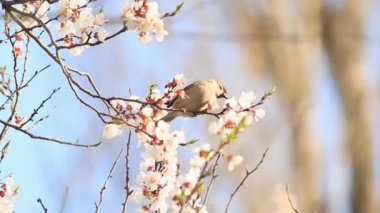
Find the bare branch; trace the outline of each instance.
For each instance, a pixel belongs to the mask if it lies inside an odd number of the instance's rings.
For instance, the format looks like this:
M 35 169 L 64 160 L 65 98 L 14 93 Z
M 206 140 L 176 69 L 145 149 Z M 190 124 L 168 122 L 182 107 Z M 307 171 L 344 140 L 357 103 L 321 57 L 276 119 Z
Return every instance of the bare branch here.
M 29 131 L 39 124 L 40 122 L 44 121 L 44 120 L 49 118 L 53 111 L 56 107 L 57 106 L 54 106 L 52 111 L 45 115 L 46 116 L 41 117 L 37 120 L 32 123 L 32 125 L 29 125 L 27 129 Z
M 254 169 L 253 169 L 250 171 L 246 170 L 246 174 L 244 178 L 243 178 L 239 184 L 235 189 L 232 194 L 231 194 L 225 209 L 225 213 L 229 212 L 228 211 L 228 209 L 233 198 L 241 187 L 242 187 L 248 177 L 253 173 L 258 170 L 258 169 L 263 162 L 267 153 L 269 149 L 268 147 L 264 152 L 261 158 L 261 159 Z
M 106 188 L 106 186 L 110 178 L 112 178 L 112 174 L 115 167 L 120 157 L 122 152 L 123 152 L 123 148 L 122 148 L 114 161 L 112 166 L 104 183 L 99 194 L 99 200 L 97 204 L 95 201 L 95 213 L 97 213 L 99 211 L 99 207 L 101 206 L 103 199 L 103 193 L 105 192 Z
M 217 166 L 218 166 L 218 163 L 221 156 L 221 153 L 219 153 L 215 161 L 212 171 L 212 175 L 208 186 L 206 192 L 205 197 L 203 203 L 203 205 L 206 205 L 208 200 L 208 197 L 212 187 L 213 183 L 218 176 L 219 175 L 215 175 Z
M 37 75 L 45 70 L 51 66 L 52 65 L 48 65 L 39 70 L 34 72 L 34 73 L 25 83 L 25 84 L 20 85 L 20 86 L 19 90 L 24 89 L 24 88 L 29 86 L 29 84 Z
M 37 201 L 41 206 L 42 210 L 43 208 L 44 213 L 47 213 L 48 211 L 48 210 L 43 203 L 41 198 L 38 198 Z
M 126 169 L 125 186 L 126 194 L 123 204 L 122 202 L 123 210 L 122 208 L 122 213 L 125 213 L 127 209 L 127 202 L 129 197 L 133 192 L 133 190 L 130 190 L 129 184 L 130 178 L 130 168 L 129 163 L 130 149 L 131 135 L 131 131 L 130 129 L 128 136 L 128 138 L 126 146 L 125 165 Z
M 52 138 L 50 138 L 42 136 L 35 135 L 30 132 L 27 130 L 23 129 L 18 126 L 4 121 L 0 119 L 0 123 L 8 127 L 10 127 L 25 134 L 34 139 L 37 139 L 50 142 L 54 142 L 60 144 L 69 145 L 74 146 L 87 148 L 100 146 L 99 145 L 102 143 L 101 141 L 93 144 L 87 144 L 89 145 L 83 144 L 79 144 L 77 141 L 76 143 L 65 141 L 60 140 Z
M 54 89 L 48 97 L 44 99 L 41 103 L 37 108 L 33 110 L 33 113 L 29 116 L 28 120 L 27 120 L 22 124 L 20 125 L 20 129 L 21 128 L 25 125 L 31 121 L 33 121 L 33 118 L 37 115 L 39 110 L 43 107 L 46 102 L 50 100 L 55 93 L 60 90 L 60 87 L 59 87 L 55 89 Z
M 288 201 L 292 209 L 295 213 L 300 213 L 300 211 L 295 208 L 291 199 L 288 187 L 288 184 L 286 184 L 286 190 Z

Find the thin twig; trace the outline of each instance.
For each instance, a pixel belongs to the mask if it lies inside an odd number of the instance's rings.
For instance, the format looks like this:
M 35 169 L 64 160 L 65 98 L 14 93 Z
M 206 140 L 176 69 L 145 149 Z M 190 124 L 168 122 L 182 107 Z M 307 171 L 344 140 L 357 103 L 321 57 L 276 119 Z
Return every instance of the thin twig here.
M 60 207 L 59 213 L 64 213 L 65 211 L 65 209 L 67 205 L 69 196 L 70 188 L 66 186 L 64 192 L 63 196 L 62 197 L 62 201 Z
M 43 203 L 41 198 L 38 198 L 37 201 L 41 206 L 42 210 L 43 208 L 44 213 L 47 213 L 48 211 L 48 210 Z
M 208 186 L 206 192 L 205 197 L 203 203 L 203 205 L 206 205 L 208 200 L 209 194 L 211 190 L 214 180 L 219 176 L 217 175 L 215 175 L 216 169 L 218 165 L 219 160 L 221 156 L 221 153 L 219 153 L 215 161 L 215 163 L 212 170 L 212 175 Z
M 55 106 L 54 106 L 51 112 L 50 112 L 44 116 L 40 117 L 39 119 L 35 121 L 30 125 L 28 126 L 27 130 L 29 131 L 39 124 L 40 123 L 45 120 L 48 119 L 53 112 L 53 110 L 57 107 Z
M 39 139 L 45 141 L 54 142 L 60 144 L 75 146 L 87 148 L 100 146 L 99 145 L 102 143 L 101 141 L 93 144 L 84 144 L 76 143 L 65 141 L 60 140 L 52 138 L 50 138 L 42 136 L 35 135 L 32 133 L 26 130 L 21 128 L 18 126 L 4 121 L 0 119 L 0 123 L 8 127 L 10 127 L 25 134 L 34 139 Z
M 19 92 L 25 88 L 28 87 L 30 82 L 40 73 L 50 67 L 50 65 L 48 65 L 43 68 L 34 72 L 32 76 L 23 84 L 20 84 L 19 88 L 16 88 L 15 91 L 11 92 L 10 94 L 4 102 L 0 107 L 0 110 L 4 109 L 7 103 L 9 103 L 10 100 L 11 102 L 13 98 L 17 91 L 18 92 Z
M 225 213 L 229 212 L 228 211 L 228 209 L 233 198 L 241 187 L 242 187 L 248 177 L 253 173 L 258 170 L 258 169 L 263 162 L 267 153 L 269 149 L 270 148 L 267 148 L 262 155 L 261 159 L 254 169 L 253 169 L 250 171 L 246 170 L 246 174 L 244 178 L 243 178 L 239 184 L 231 194 L 225 209 Z
M 133 190 L 130 190 L 129 184 L 130 178 L 130 170 L 129 161 L 130 149 L 131 135 L 131 131 L 130 129 L 128 136 L 127 144 L 126 145 L 125 166 L 126 171 L 125 184 L 126 195 L 123 204 L 122 202 L 123 210 L 122 208 L 122 213 L 125 213 L 127 208 L 127 202 L 129 197 L 133 192 Z
M 291 199 L 290 194 L 288 188 L 288 184 L 286 184 L 286 190 L 288 201 L 292 209 L 295 213 L 300 213 L 300 211 L 295 208 Z
M 47 98 L 45 98 L 37 108 L 33 110 L 33 112 L 29 117 L 24 123 L 20 125 L 20 129 L 21 128 L 25 125 L 31 121 L 33 121 L 33 118 L 37 115 L 39 110 L 43 107 L 44 107 L 44 104 L 51 99 L 54 94 L 60 90 L 60 87 L 59 87 L 55 89 L 53 89 L 53 90 Z
M 48 65 L 46 66 L 41 69 L 37 71 L 35 71 L 35 72 L 27 81 L 27 82 L 24 83 L 26 84 L 20 85 L 19 91 L 20 90 L 28 86 L 31 81 L 40 73 L 50 67 L 52 65 Z
M 99 200 L 97 204 L 95 201 L 95 213 L 97 213 L 99 211 L 99 207 L 101 206 L 103 199 L 103 194 L 106 189 L 106 186 L 110 178 L 112 178 L 112 174 L 117 163 L 120 157 L 122 152 L 123 152 L 123 148 L 122 148 L 114 161 L 112 166 L 105 181 L 100 191 L 99 196 Z

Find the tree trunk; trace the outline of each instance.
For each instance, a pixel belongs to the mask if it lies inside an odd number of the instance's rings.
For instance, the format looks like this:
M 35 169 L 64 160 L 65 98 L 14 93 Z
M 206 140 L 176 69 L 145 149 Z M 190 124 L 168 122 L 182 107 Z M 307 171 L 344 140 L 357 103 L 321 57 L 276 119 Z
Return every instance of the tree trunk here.
M 342 100 L 342 107 L 345 113 L 346 123 L 346 127 L 345 136 L 348 154 L 352 163 L 352 175 L 351 208 L 353 213 L 368 213 L 373 212 L 374 208 L 373 191 L 373 163 L 371 134 L 371 122 L 370 118 L 371 114 L 370 108 L 370 89 L 366 83 L 361 53 L 363 40 L 362 36 L 362 32 L 364 17 L 364 2 L 352 0 L 346 2 L 345 7 L 340 11 L 325 11 L 324 21 L 325 31 L 325 43 L 330 60 L 332 73 L 335 78 Z

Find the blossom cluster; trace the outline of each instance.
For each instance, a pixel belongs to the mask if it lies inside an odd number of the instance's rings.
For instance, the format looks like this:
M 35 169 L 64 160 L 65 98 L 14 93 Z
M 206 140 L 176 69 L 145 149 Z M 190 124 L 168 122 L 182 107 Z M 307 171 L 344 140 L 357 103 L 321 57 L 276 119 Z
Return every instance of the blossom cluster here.
M 162 94 L 155 86 L 151 86 L 145 100 L 141 100 L 135 95 L 127 99 L 110 101 L 111 106 L 115 112 L 112 121 L 106 124 L 103 133 L 104 137 L 111 138 L 121 134 L 126 127 L 130 127 L 134 129 L 137 135 L 138 145 L 144 149 L 141 155 L 141 161 L 137 178 L 137 185 L 132 195 L 134 201 L 144 201 L 142 209 L 148 211 L 198 212 L 207 212 L 206 206 L 201 202 L 200 198 L 203 191 L 203 181 L 209 174 L 211 163 L 218 156 L 224 157 L 228 164 L 228 170 L 232 171 L 244 161 L 242 156 L 225 152 L 224 147 L 233 143 L 239 134 L 254 121 L 257 121 L 265 116 L 265 111 L 257 107 L 263 103 L 264 97 L 258 104 L 254 102 L 256 98 L 252 92 L 243 92 L 238 99 L 233 98 L 224 101 L 221 113 L 213 113 L 219 117 L 209 125 L 209 131 L 215 134 L 220 138 L 220 142 L 215 145 L 207 144 L 194 148 L 194 154 L 190 161 L 190 169 L 184 173 L 179 170 L 178 149 L 179 145 L 187 145 L 191 144 L 185 140 L 184 131 L 170 130 L 170 125 L 161 119 L 170 109 L 166 105 L 176 97 L 185 95 L 183 88 L 185 80 L 183 75 L 177 75 L 166 83 L 165 90 Z M 208 110 L 217 108 L 218 103 L 209 103 Z
M 111 105 L 116 113 L 115 117 L 112 122 L 106 125 L 103 133 L 106 138 L 111 138 L 121 134 L 123 129 L 127 126 L 134 128 L 137 134 L 138 144 L 144 148 L 144 150 L 141 155 L 141 161 L 137 178 L 137 182 L 140 187 L 135 189 L 133 195 L 134 200 L 139 201 L 144 198 L 143 210 L 150 211 L 161 211 L 165 212 L 169 207 L 167 203 L 168 198 L 172 197 L 176 180 L 176 176 L 178 169 L 177 149 L 179 144 L 185 143 L 183 131 L 170 131 L 170 124 L 158 119 L 165 115 L 166 111 L 162 110 L 165 106 L 167 101 L 181 94 L 181 87 L 185 81 L 182 75 L 177 75 L 167 83 L 165 91 L 163 94 L 157 89 L 152 86 L 144 102 L 138 100 L 138 96 L 130 96 L 129 101 L 115 100 L 111 101 Z
M 143 0 L 135 0 L 132 2 L 126 1 L 122 13 L 122 17 L 124 21 L 127 28 L 131 30 L 135 30 L 138 33 L 139 39 L 142 43 L 146 43 L 151 41 L 151 33 L 153 33 L 156 40 L 159 41 L 163 41 L 164 37 L 168 34 L 164 27 L 164 23 L 158 10 L 158 3 L 154 1 L 150 2 Z
M 140 134 L 138 134 L 139 141 L 144 140 L 143 143 L 144 150 L 141 155 L 141 162 L 139 166 L 139 172 L 137 178 L 137 182 L 141 187 L 136 189 L 134 198 L 137 202 L 140 198 L 144 198 L 145 202 L 143 209 L 147 211 L 159 211 L 166 212 L 169 208 L 167 200 L 173 196 L 172 194 L 176 181 L 176 176 L 178 172 L 178 162 L 177 155 L 178 157 L 177 149 L 179 144 L 184 143 L 184 133 L 181 131 L 170 131 L 170 125 L 163 121 L 159 121 L 157 127 L 150 133 L 154 136 L 148 140 Z
M 103 25 L 108 21 L 105 18 L 104 13 L 102 9 L 94 15 L 91 7 L 87 7 L 88 1 L 86 0 L 59 0 L 60 6 L 58 10 L 58 31 L 61 36 L 64 36 L 64 44 L 70 48 L 71 55 L 79 55 L 83 50 L 84 46 L 80 46 L 73 47 L 74 44 L 79 44 L 99 42 L 104 42 L 108 34 Z
M 7 213 L 12 213 L 13 211 L 14 203 L 16 198 L 17 192 L 17 188 L 15 187 L 13 179 L 9 177 L 5 183 L 0 183 L 0 212 Z
M 253 92 L 243 92 L 237 101 L 234 97 L 225 101 L 223 114 L 219 118 L 217 121 L 212 122 L 209 126 L 209 131 L 222 137 L 222 140 L 226 142 L 233 140 L 239 132 L 243 131 L 245 127 L 251 125 L 253 120 L 257 121 L 265 116 L 265 111 L 261 108 L 255 108 L 254 102 L 256 98 Z
M 163 41 L 165 37 L 168 33 L 164 26 L 163 16 L 159 12 L 159 5 L 156 1 L 138 0 L 126 0 L 121 11 L 121 16 L 124 26 L 117 33 L 110 35 L 105 28 L 105 25 L 108 21 L 105 16 L 103 7 L 97 11 L 93 11 L 89 4 L 95 1 L 89 0 L 58 0 L 58 8 L 55 16 L 48 17 L 48 11 L 52 8 L 48 1 L 40 0 L 34 0 L 14 5 L 19 12 L 11 12 L 21 22 L 24 28 L 50 28 L 51 23 L 56 23 L 56 29 L 60 37 L 59 39 L 51 38 L 53 41 L 49 42 L 55 42 L 68 49 L 73 56 L 81 54 L 84 49 L 90 45 L 98 44 L 123 32 L 129 30 L 137 32 L 139 40 L 143 43 L 151 41 L 153 36 L 158 41 Z M 22 55 L 22 49 L 18 42 L 13 49 L 16 56 Z M 56 35 L 51 29 L 43 29 L 49 32 L 50 36 Z M 180 7 L 177 7 L 176 11 L 172 13 L 165 13 L 174 16 L 178 11 Z M 25 15 L 26 13 L 31 15 Z

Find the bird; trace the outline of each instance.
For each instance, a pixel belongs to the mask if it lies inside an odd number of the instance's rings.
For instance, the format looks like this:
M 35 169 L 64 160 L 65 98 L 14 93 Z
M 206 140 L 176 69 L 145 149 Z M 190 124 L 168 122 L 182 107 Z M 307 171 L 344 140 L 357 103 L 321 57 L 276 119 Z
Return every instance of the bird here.
M 219 99 L 223 98 L 227 99 L 227 92 L 221 81 L 212 79 L 210 80 L 203 80 L 197 81 L 187 86 L 183 90 L 185 95 L 179 95 L 167 103 L 167 107 L 169 108 L 181 110 L 182 111 L 172 111 L 159 120 L 162 120 L 168 123 L 174 119 L 179 116 L 188 117 L 192 117 L 196 116 L 196 113 L 201 111 L 209 103 L 211 103 Z

